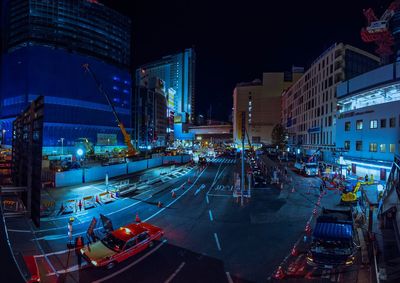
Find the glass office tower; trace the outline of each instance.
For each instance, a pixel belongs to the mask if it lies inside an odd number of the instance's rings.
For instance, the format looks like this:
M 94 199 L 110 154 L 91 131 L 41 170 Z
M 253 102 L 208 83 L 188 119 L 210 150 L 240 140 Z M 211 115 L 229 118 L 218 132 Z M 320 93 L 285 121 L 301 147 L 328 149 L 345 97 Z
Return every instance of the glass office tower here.
M 82 66 L 88 63 L 109 95 L 121 120 L 129 132 L 131 125 L 131 77 L 129 72 L 130 58 L 130 19 L 93 0 L 60 0 L 56 1 L 36 0 L 5 0 L 3 8 L 3 42 L 4 52 L 2 56 L 0 89 L 1 117 L 1 127 L 5 135 L 5 144 L 11 144 L 11 129 L 13 119 L 33 100 L 41 94 L 45 97 L 45 109 L 43 146 L 49 148 L 61 146 L 60 141 L 63 137 L 63 147 L 73 146 L 77 139 L 86 138 L 95 145 L 123 145 L 123 139 L 107 101 L 99 91 L 94 81 Z

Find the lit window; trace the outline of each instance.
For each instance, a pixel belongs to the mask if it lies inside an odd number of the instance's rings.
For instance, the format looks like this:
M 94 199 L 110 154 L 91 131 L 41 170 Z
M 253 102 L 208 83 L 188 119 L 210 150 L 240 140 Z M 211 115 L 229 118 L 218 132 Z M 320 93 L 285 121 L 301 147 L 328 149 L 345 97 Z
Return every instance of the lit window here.
M 362 130 L 363 128 L 363 120 L 357 120 L 356 123 L 356 129 L 358 130 Z
M 362 141 L 356 141 L 356 151 L 362 151 Z
M 345 122 L 345 131 L 350 131 L 351 124 L 350 120 L 349 122 Z
M 372 129 L 376 129 L 378 126 L 378 121 L 376 120 L 371 120 L 370 123 L 370 128 Z
M 380 144 L 380 152 L 386 152 L 386 144 Z
M 390 128 L 394 128 L 396 123 L 396 119 L 393 117 L 389 119 L 389 124 Z
M 345 141 L 344 144 L 344 149 L 346 150 L 350 150 L 350 141 Z
M 369 151 L 372 152 L 377 152 L 377 144 L 375 143 L 370 143 L 369 147 Z
M 389 149 L 390 153 L 394 153 L 395 151 L 395 144 L 390 144 Z

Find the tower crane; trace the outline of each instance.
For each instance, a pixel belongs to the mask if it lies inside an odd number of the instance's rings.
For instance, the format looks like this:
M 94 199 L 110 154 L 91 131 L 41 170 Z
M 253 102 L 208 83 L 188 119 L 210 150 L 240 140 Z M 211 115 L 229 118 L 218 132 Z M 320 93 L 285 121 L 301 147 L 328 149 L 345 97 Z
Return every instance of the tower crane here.
M 121 131 L 124 138 L 125 143 L 128 148 L 128 153 L 127 151 L 126 157 L 131 157 L 137 155 L 137 151 L 133 146 L 131 141 L 131 137 L 127 132 L 122 122 L 119 118 L 114 106 L 99 80 L 97 78 L 93 71 L 91 69 L 89 65 L 90 64 L 84 64 L 83 67 L 91 76 L 95 82 L 99 92 L 103 94 L 107 101 L 110 106 L 117 123 Z
M 367 27 L 361 28 L 361 37 L 364 42 L 375 42 L 378 47 L 375 52 L 381 57 L 382 63 L 386 63 L 389 56 L 393 54 L 392 48 L 391 48 L 394 43 L 394 40 L 392 34 L 389 29 L 389 22 L 393 16 L 400 8 L 400 0 L 394 0 L 389 6 L 382 16 L 378 19 L 373 10 L 369 8 L 363 11 L 364 15 L 367 20 Z

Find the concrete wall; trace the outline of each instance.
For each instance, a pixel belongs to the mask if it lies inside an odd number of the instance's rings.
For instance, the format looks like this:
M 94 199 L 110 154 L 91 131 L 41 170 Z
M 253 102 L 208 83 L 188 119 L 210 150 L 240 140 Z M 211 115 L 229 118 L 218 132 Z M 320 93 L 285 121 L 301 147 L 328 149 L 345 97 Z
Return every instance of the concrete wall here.
M 161 166 L 163 163 L 163 157 L 159 157 L 157 158 L 153 158 L 148 160 L 148 168 L 152 168 L 154 167 Z
M 148 162 L 148 160 L 140 160 L 142 161 L 130 162 L 128 164 L 128 174 L 138 172 L 144 170 L 148 168 L 147 164 Z
M 115 177 L 127 174 L 130 174 L 152 168 L 160 166 L 164 164 L 175 163 L 188 163 L 191 159 L 191 155 L 183 155 L 181 156 L 164 156 L 160 157 L 121 164 L 112 165 L 108 166 L 99 166 L 85 169 L 85 183 L 90 182 L 97 181 L 105 179 L 106 174 L 108 174 L 109 178 Z M 63 172 L 57 172 L 55 178 L 55 187 L 61 187 L 82 184 L 82 179 L 83 171 L 81 168 L 76 170 L 67 171 Z
M 82 170 L 70 170 L 72 171 L 58 172 L 56 173 L 55 178 L 55 186 L 58 187 L 69 186 L 78 184 L 82 183 Z

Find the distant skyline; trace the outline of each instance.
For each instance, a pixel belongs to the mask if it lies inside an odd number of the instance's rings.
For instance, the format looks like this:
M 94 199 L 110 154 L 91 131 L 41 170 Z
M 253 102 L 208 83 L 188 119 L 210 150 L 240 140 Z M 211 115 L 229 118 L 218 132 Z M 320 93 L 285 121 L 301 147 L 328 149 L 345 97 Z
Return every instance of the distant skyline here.
M 166 55 L 194 46 L 197 54 L 196 77 L 196 114 L 206 115 L 211 103 L 213 111 L 213 119 L 227 120 L 231 110 L 233 89 L 237 83 L 262 78 L 262 72 L 289 71 L 292 65 L 301 66 L 307 68 L 314 59 L 335 42 L 344 42 L 373 53 L 376 45 L 363 43 L 360 36 L 360 29 L 367 23 L 361 10 L 371 7 L 375 10 L 378 18 L 392 1 L 365 0 L 309 1 L 215 1 L 205 0 L 191 4 L 183 0 L 152 1 L 99 0 L 104 4 L 132 18 L 132 71 L 141 64 L 158 59 Z

